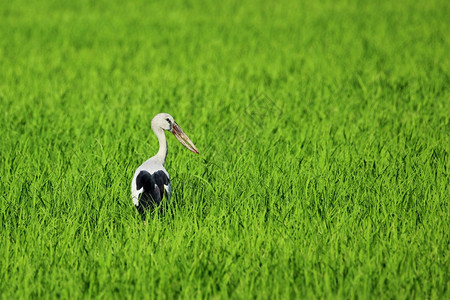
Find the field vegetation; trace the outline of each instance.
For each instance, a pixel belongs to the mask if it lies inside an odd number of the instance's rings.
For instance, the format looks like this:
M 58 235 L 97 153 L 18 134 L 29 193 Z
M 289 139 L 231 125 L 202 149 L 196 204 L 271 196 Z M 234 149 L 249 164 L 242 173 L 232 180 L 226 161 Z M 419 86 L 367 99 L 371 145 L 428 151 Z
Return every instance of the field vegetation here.
M 450 2 L 444 0 L 394 1 L 158 1 L 31 1 L 13 0 L 0 2 L 0 292 L 2 299 L 45 298 L 202 298 L 267 299 L 314 298 L 449 299 L 449 229 L 450 73 L 449 54 Z M 200 156 L 187 151 L 168 132 L 169 154 L 166 165 L 172 180 L 175 202 L 142 223 L 130 199 L 130 184 L 135 168 L 159 149 L 149 123 L 154 115 L 160 112 L 170 112 L 199 149 Z

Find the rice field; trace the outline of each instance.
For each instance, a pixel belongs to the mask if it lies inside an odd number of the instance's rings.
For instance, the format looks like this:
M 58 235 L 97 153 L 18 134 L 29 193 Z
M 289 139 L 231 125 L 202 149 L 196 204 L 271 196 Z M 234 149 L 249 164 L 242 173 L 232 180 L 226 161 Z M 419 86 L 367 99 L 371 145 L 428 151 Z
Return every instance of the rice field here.
M 0 2 L 0 294 L 2 299 L 51 298 L 162 299 L 449 299 L 450 153 L 450 3 L 442 0 L 360 1 L 214 1 L 31 1 L 15 0 Z M 169 112 L 197 146 L 200 155 L 189 152 L 168 132 L 169 152 L 166 163 L 174 191 L 173 200 L 143 224 L 131 200 L 130 187 L 135 168 L 158 151 L 158 143 L 149 121 L 159 112 Z

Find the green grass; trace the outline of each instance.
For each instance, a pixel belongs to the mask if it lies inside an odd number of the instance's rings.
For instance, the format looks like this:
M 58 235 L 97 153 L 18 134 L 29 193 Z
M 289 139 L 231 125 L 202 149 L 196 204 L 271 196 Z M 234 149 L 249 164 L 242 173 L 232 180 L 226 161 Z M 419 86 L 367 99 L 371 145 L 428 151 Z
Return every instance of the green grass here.
M 450 97 L 449 27 L 450 6 L 448 1 L 258 1 L 217 3 L 204 1 L 46 1 L 1 1 L 0 10 L 0 291 L 2 299 L 37 298 L 226 298 L 245 299 L 328 298 L 449 299 Z M 168 133 L 169 151 L 166 167 L 171 175 L 176 204 L 142 224 L 130 200 L 130 184 L 135 168 L 157 151 L 157 141 L 150 128 L 151 117 L 160 112 L 171 113 L 200 150 L 199 157 L 186 150 Z

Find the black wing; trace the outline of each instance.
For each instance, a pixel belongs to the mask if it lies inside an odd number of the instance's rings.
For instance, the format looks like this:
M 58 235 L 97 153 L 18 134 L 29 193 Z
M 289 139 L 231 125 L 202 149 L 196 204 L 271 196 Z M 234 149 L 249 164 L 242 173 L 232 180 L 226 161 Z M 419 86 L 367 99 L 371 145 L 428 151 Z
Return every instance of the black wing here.
M 165 190 L 165 185 L 169 185 L 170 180 L 166 174 L 161 170 L 160 170 L 152 174 L 146 171 L 141 171 L 136 178 L 136 182 L 137 190 L 143 188 L 143 192 L 139 195 L 139 205 L 137 208 L 140 214 L 144 216 L 146 210 L 152 210 L 159 205 L 162 200 L 164 196 Z

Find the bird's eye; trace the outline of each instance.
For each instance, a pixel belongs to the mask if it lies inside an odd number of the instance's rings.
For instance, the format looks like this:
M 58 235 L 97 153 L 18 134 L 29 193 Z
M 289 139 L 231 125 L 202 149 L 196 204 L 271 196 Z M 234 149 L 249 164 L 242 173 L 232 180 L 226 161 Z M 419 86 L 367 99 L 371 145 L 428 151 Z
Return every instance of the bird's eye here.
M 169 118 L 166 118 L 166 120 L 167 120 L 170 125 L 171 123 L 171 122 Z

